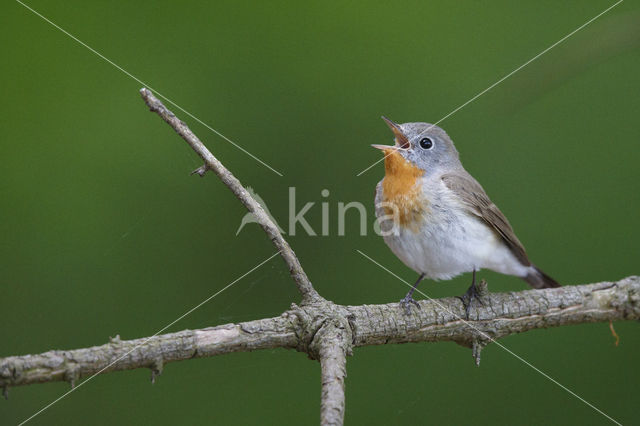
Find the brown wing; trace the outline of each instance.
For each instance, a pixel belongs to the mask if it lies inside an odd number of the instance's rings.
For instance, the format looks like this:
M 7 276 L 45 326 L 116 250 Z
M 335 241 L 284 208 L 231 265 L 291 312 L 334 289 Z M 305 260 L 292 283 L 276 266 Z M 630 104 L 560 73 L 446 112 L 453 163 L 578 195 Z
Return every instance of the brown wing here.
M 521 263 L 526 266 L 532 265 L 531 264 L 523 246 L 516 236 L 511 226 L 506 218 L 498 208 L 489 198 L 479 183 L 470 175 L 465 171 L 460 171 L 455 173 L 442 175 L 442 179 L 446 186 L 458 196 L 468 208 L 470 213 L 479 217 L 492 227 L 495 232 L 502 238 L 512 252 Z

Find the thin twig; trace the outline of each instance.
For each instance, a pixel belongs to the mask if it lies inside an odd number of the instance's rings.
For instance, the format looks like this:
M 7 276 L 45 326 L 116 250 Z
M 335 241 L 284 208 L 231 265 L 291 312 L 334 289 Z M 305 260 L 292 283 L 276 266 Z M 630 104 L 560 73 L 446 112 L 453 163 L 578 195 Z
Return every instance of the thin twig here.
M 204 165 L 193 172 L 203 176 L 209 170 L 213 171 L 243 204 L 261 226 L 275 246 L 280 252 L 302 296 L 303 303 L 308 303 L 322 299 L 313 287 L 294 252 L 284 239 L 277 226 L 266 213 L 263 208 L 249 193 L 235 176 L 215 157 L 189 128 L 186 124 L 182 121 L 146 88 L 141 88 L 140 94 L 151 111 L 156 113 L 178 133 L 204 161 Z

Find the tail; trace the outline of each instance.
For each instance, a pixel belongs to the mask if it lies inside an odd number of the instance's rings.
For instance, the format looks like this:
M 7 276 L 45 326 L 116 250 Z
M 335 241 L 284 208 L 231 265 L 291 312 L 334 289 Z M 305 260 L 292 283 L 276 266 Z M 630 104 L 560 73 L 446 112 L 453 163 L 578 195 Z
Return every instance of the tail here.
M 560 287 L 561 285 L 534 265 L 531 265 L 529 274 L 522 278 L 532 287 L 537 289 L 546 288 L 551 288 Z

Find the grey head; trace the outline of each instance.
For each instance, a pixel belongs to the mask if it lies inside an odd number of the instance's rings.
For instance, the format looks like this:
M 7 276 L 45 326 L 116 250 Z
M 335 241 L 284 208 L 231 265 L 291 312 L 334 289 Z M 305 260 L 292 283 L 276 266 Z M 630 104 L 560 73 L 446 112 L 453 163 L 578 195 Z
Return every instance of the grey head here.
M 398 124 L 383 116 L 382 118 L 391 129 L 395 137 L 395 146 L 373 145 L 373 147 L 384 150 L 394 149 L 408 161 L 423 170 L 428 174 L 445 170 L 453 170 L 462 167 L 459 159 L 459 155 L 452 140 L 443 129 L 432 124 L 419 122 Z

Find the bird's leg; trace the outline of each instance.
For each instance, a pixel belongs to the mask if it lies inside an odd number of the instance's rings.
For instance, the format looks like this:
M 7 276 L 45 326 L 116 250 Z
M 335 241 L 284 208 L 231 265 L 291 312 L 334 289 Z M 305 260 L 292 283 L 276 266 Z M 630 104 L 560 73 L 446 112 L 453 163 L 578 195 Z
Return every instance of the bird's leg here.
M 419 276 L 417 280 L 406 295 L 400 302 L 401 306 L 405 309 L 405 312 L 408 316 L 410 313 L 410 309 L 412 303 L 419 308 L 419 304 L 413 299 L 412 295 L 416 289 L 418 284 L 424 279 L 425 275 L 424 273 Z
M 473 301 L 477 300 L 481 305 L 484 305 L 482 298 L 482 295 L 478 288 L 476 284 L 476 271 L 474 268 L 472 276 L 472 281 L 471 285 L 463 295 L 459 297 L 463 303 L 465 310 L 466 316 L 466 320 L 469 320 L 470 312 Z

